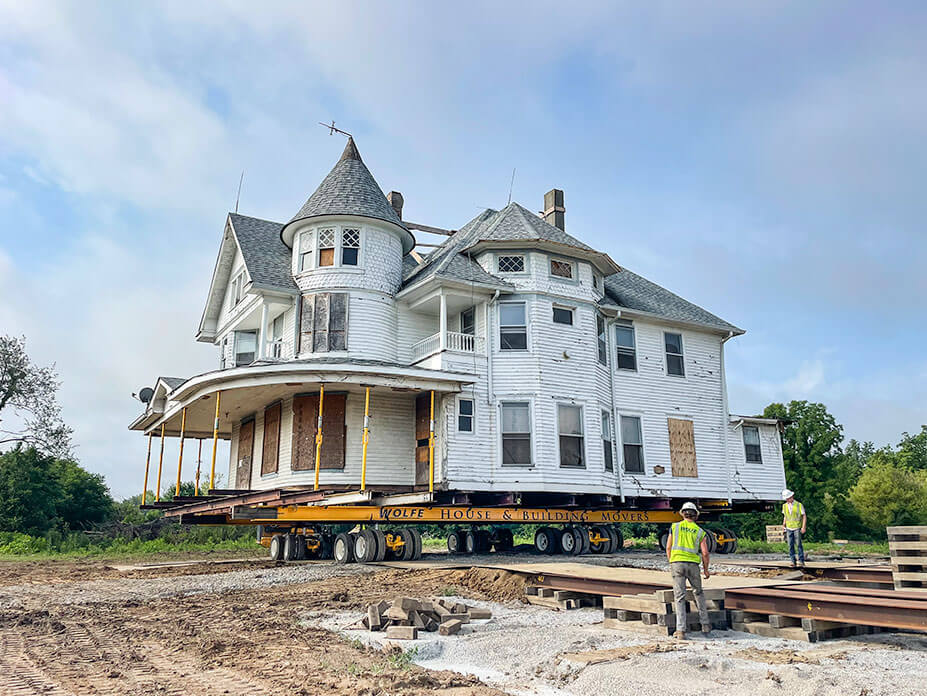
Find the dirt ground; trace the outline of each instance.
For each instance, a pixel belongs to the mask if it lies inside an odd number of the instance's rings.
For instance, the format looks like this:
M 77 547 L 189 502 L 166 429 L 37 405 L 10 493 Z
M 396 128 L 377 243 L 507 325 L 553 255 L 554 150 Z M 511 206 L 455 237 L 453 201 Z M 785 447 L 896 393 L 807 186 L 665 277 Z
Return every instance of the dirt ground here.
M 80 696 L 87 694 L 145 694 L 198 696 L 290 693 L 377 696 L 409 696 L 442 691 L 452 696 L 501 694 L 582 695 L 627 692 L 644 696 L 725 692 L 729 696 L 789 693 L 795 696 L 836 693 L 899 696 L 918 693 L 927 679 L 927 639 L 923 636 L 871 636 L 864 640 L 809 645 L 724 631 L 710 639 L 681 643 L 654 634 L 603 630 L 601 609 L 555 612 L 522 603 L 523 579 L 501 570 L 432 568 L 409 570 L 316 562 L 286 566 L 261 559 L 227 563 L 188 556 L 175 558 L 187 564 L 138 569 L 126 568 L 139 561 L 87 561 L 0 563 L 0 695 L 41 694 Z M 493 609 L 493 619 L 449 638 L 427 633 L 425 639 L 397 647 L 384 642 L 383 635 L 350 629 L 369 602 L 402 595 L 419 597 L 458 596 Z

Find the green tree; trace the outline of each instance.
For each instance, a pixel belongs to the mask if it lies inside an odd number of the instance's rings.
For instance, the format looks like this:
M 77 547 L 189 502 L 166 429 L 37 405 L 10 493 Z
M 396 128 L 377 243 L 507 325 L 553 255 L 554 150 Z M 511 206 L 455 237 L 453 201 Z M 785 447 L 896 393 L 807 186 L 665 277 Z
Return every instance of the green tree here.
M 927 425 L 922 425 L 920 433 L 912 436 L 905 431 L 899 444 L 898 459 L 899 465 L 910 470 L 927 470 Z
M 763 417 L 786 420 L 783 435 L 783 455 L 787 484 L 796 494 L 796 498 L 804 504 L 808 514 L 808 537 L 813 540 L 826 540 L 829 532 L 840 528 L 840 520 L 835 517 L 834 510 L 839 508 L 840 498 L 845 498 L 852 483 L 852 472 L 845 468 L 845 458 L 841 449 L 843 430 L 823 404 L 804 401 L 791 401 L 787 406 L 780 403 L 772 403 L 764 410 Z
M 0 455 L 0 531 L 19 532 L 31 534 L 43 534 L 57 525 L 57 504 L 62 495 L 61 485 L 54 473 L 55 460 L 50 456 L 41 454 L 34 447 L 24 448 L 19 447 Z
M 851 491 L 849 497 L 863 522 L 882 536 L 885 526 L 927 523 L 927 472 L 910 470 L 898 464 L 898 455 L 886 450 L 882 450 L 872 455 L 867 468 Z
M 102 476 L 88 472 L 71 460 L 56 460 L 53 465 L 53 474 L 60 484 L 61 492 L 56 508 L 61 523 L 72 529 L 81 529 L 110 519 L 113 513 L 114 502 Z

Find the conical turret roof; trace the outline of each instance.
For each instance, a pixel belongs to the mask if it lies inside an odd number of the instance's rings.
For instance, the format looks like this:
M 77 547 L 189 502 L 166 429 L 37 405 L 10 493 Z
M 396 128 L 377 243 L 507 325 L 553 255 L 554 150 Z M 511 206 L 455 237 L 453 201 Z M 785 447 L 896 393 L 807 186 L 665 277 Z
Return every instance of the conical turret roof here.
M 339 160 L 318 187 L 289 223 L 308 218 L 332 215 L 357 215 L 386 221 L 407 229 L 387 199 L 363 161 L 353 139 L 349 137 L 344 151 Z

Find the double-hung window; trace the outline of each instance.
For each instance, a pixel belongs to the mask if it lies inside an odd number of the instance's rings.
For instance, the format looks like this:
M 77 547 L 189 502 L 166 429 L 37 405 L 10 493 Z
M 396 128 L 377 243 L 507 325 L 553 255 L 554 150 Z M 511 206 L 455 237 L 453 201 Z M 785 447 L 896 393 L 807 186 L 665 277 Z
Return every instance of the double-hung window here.
M 636 371 L 637 367 L 636 358 L 636 345 L 634 328 L 632 324 L 623 320 L 618 320 L 620 323 L 616 325 L 615 329 L 616 345 L 616 354 L 617 369 L 624 370 Z
M 527 350 L 527 331 L 526 306 L 524 302 L 504 302 L 499 305 L 500 323 L 500 349 L 504 351 L 509 350 Z
M 742 430 L 746 462 L 751 463 L 762 463 L 760 440 L 758 427 L 752 426 L 743 426 Z
M 474 428 L 474 402 L 472 399 L 458 398 L 458 432 L 473 432 Z
M 475 336 L 475 307 L 471 307 L 461 312 L 459 317 L 460 329 L 460 333 Z
M 257 331 L 235 331 L 235 365 L 239 366 L 247 365 L 255 361 L 256 356 L 257 344 Z
M 597 352 L 598 362 L 605 367 L 608 363 L 607 358 L 608 353 L 607 346 L 606 324 L 605 319 L 602 315 L 597 314 L 596 317 L 597 339 Z
M 568 467 L 581 468 L 585 466 L 584 451 L 583 416 L 582 407 L 568 404 L 558 404 L 558 423 L 560 462 L 561 467 Z
M 666 356 L 667 374 L 675 376 L 685 376 L 685 375 L 682 334 L 678 333 L 665 332 L 664 336 Z
M 640 417 L 620 415 L 621 436 L 623 448 L 624 470 L 628 473 L 644 473 L 644 463 L 643 444 Z
M 353 228 L 344 228 L 341 233 L 342 249 L 342 266 L 358 266 L 360 244 L 360 230 Z
M 282 345 L 284 322 L 284 314 L 280 313 L 272 322 L 270 349 L 270 356 L 274 358 L 282 358 Z
M 553 314 L 552 318 L 554 323 L 569 325 L 573 325 L 574 309 L 555 305 L 553 307 Z
M 314 232 L 310 230 L 306 230 L 301 233 L 299 239 L 298 272 L 302 272 L 311 268 L 315 241 L 314 236 Z
M 244 271 L 240 271 L 233 279 L 230 287 L 231 301 L 231 305 L 234 307 L 240 302 L 243 296 L 243 289 L 245 281 Z
M 319 258 L 318 263 L 319 267 L 324 267 L 333 266 L 335 262 L 335 230 L 331 228 L 324 228 L 319 230 L 318 234 Z
M 601 411 L 601 432 L 603 449 L 604 467 L 606 471 L 613 471 L 613 441 L 610 414 L 609 411 Z
M 550 275 L 556 277 L 567 279 L 573 279 L 573 266 L 572 262 L 552 258 L 550 260 Z
M 514 466 L 528 466 L 532 465 L 530 406 L 528 402 L 503 402 L 501 406 L 502 436 L 502 464 Z

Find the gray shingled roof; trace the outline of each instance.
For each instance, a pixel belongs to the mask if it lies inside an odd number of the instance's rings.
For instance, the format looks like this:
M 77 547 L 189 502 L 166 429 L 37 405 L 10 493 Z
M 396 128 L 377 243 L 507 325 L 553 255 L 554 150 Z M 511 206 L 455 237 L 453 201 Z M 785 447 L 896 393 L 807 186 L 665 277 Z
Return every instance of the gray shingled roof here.
M 289 291 L 296 291 L 297 287 L 292 275 L 291 266 L 292 252 L 281 239 L 280 234 L 283 224 L 233 213 L 229 213 L 231 223 L 248 272 L 252 282 L 256 285 L 269 288 L 277 288 Z
M 166 377 L 162 376 L 158 378 L 158 379 L 166 384 L 172 391 L 182 384 L 188 380 L 186 378 Z
M 484 218 L 483 223 L 474 227 L 471 236 L 471 245 L 484 241 L 544 241 L 576 248 L 585 251 L 596 252 L 596 250 L 556 227 L 517 203 L 513 202 L 494 215 Z
M 604 304 L 613 304 L 619 307 L 644 312 L 673 320 L 695 323 L 737 333 L 744 333 L 741 329 L 723 320 L 704 309 L 680 297 L 660 286 L 622 267 L 622 272 L 605 277 L 606 297 L 600 302 Z
M 354 142 L 350 137 L 341 158 L 302 207 L 290 221 L 326 215 L 357 215 L 386 221 L 405 228 L 396 212 L 389 203 L 371 173 L 363 162 Z

